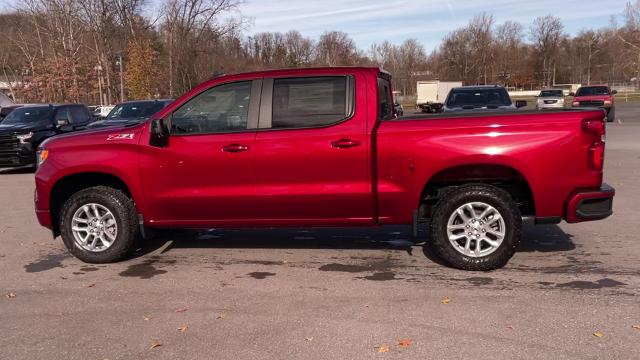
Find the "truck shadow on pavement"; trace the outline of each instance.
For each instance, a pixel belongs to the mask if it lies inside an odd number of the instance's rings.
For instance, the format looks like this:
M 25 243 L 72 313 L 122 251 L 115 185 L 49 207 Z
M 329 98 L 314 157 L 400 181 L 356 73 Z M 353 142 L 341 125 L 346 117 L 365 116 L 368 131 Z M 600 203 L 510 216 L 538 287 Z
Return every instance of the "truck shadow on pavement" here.
M 335 249 L 398 250 L 413 255 L 416 246 L 422 246 L 428 240 L 425 228 L 420 231 L 418 239 L 413 239 L 410 226 L 385 226 L 377 229 L 357 228 L 346 228 L 280 229 L 246 229 L 240 230 L 222 229 L 162 231 L 152 240 L 148 241 L 135 253 L 134 257 L 142 256 L 162 248 L 162 253 L 170 252 L 174 249 L 188 248 L 243 249 Z M 523 229 L 523 239 L 517 252 L 563 252 L 575 250 L 576 246 L 571 240 L 573 236 L 566 233 L 557 225 L 533 226 L 526 225 Z M 424 247 L 424 253 L 431 261 L 442 263 Z

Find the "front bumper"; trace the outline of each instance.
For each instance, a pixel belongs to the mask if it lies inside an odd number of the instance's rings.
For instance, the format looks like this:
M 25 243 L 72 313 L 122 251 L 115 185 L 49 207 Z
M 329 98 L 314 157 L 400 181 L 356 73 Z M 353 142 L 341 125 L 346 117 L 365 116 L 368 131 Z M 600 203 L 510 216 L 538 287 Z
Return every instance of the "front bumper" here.
M 615 189 L 607 184 L 603 184 L 600 189 L 594 190 L 582 190 L 574 192 L 569 198 L 566 209 L 565 220 L 570 223 L 598 220 L 606 218 L 613 214 L 612 208 L 613 198 L 615 195 Z
M 52 227 L 51 216 L 49 210 L 36 210 L 36 214 L 39 224 L 49 229 L 50 229 L 54 228 Z
M 536 105 L 538 109 L 562 109 L 565 107 L 565 103 L 563 102 L 559 102 L 548 104 L 542 102 L 538 102 Z
M 13 145 L 9 144 L 4 144 L 0 148 L 0 168 L 14 168 L 32 166 L 36 166 L 36 153 L 31 144 L 27 143 L 28 144 L 17 144 Z

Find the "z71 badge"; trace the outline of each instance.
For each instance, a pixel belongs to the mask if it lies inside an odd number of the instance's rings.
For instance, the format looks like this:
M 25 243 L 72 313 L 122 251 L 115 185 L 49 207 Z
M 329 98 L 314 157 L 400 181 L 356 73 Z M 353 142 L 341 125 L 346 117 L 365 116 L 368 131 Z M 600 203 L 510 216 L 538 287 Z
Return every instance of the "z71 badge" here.
M 127 133 L 123 134 L 112 134 L 108 135 L 107 139 L 108 141 L 117 140 L 132 140 L 134 136 L 134 134 L 132 133 Z

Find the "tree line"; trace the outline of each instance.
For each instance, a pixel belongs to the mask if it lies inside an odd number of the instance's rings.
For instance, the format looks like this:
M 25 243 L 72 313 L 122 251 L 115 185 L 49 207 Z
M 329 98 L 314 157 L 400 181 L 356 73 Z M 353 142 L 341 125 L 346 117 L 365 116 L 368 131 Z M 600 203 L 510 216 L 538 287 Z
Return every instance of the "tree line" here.
M 621 24 L 611 21 L 610 25 L 599 29 L 584 29 L 574 36 L 567 35 L 560 19 L 551 15 L 536 18 L 529 27 L 510 20 L 498 25 L 491 14 L 483 13 L 476 16 L 466 25 L 447 34 L 438 48 L 428 54 L 418 39 L 409 39 L 400 44 L 382 41 L 363 51 L 345 32 L 327 31 L 315 40 L 294 30 L 285 33 L 269 32 L 247 35 L 247 22 L 238 11 L 241 0 L 160 0 L 160 14 L 149 14 L 144 0 L 23 0 L 14 11 L 0 15 L 0 78 L 8 83 L 10 95 L 20 102 L 82 102 L 90 104 L 110 104 L 129 99 L 177 97 L 199 83 L 218 74 L 265 69 L 292 67 L 352 65 L 382 66 L 394 76 L 394 88 L 405 95 L 415 95 L 415 81 L 425 79 L 457 80 L 469 84 L 500 84 L 515 88 L 533 89 L 562 83 L 635 82 L 640 78 L 640 0 L 628 3 L 620 15 Z

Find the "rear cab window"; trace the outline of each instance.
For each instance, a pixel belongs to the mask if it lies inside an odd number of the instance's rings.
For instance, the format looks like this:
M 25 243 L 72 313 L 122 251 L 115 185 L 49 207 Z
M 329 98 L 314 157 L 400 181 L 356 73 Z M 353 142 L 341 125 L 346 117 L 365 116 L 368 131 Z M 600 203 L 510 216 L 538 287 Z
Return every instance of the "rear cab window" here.
M 378 116 L 379 120 L 390 120 L 394 118 L 394 104 L 392 98 L 392 92 L 390 80 L 388 76 L 384 76 L 378 77 Z

